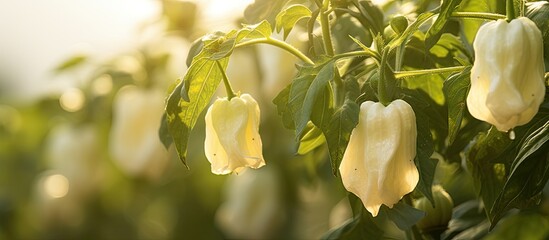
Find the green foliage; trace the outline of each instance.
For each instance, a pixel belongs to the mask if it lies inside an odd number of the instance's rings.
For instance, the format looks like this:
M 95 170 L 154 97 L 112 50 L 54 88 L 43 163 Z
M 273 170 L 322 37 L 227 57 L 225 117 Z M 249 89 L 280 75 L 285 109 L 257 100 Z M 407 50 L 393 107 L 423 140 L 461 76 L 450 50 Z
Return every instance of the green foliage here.
M 434 201 L 432 193 L 432 187 L 436 166 L 439 160 L 430 158 L 434 151 L 434 146 L 430 129 L 431 121 L 432 123 L 431 116 L 427 114 L 426 109 L 433 107 L 428 102 L 420 100 L 425 97 L 420 95 L 422 94 L 417 91 L 409 91 L 403 100 L 407 101 L 410 104 L 416 113 L 417 133 L 418 134 L 417 141 L 417 154 L 414 160 L 419 172 L 420 177 L 419 182 L 416 188 L 434 204 Z
M 480 200 L 462 203 L 456 207 L 453 219 L 441 239 L 480 238 L 513 208 L 525 209 L 533 207 L 540 202 L 542 190 L 549 178 L 549 109 L 546 102 L 531 123 L 515 128 L 516 140 L 510 140 L 508 134 L 500 132 L 471 117 L 465 104 L 470 85 L 471 65 L 473 61 L 472 43 L 478 29 L 485 20 L 500 18 L 505 9 L 504 1 L 486 0 L 443 0 L 439 7 L 426 12 L 428 4 L 436 1 L 425 1 L 417 7 L 416 15 L 384 15 L 380 8 L 369 1 L 353 0 L 329 1 L 311 1 L 309 5 L 299 1 L 276 1 L 256 0 L 245 12 L 248 22 L 256 23 L 228 33 L 214 33 L 194 43 L 187 60 L 190 66 L 184 79 L 176 85 L 167 102 L 166 116 L 159 133 L 166 147 L 173 140 L 184 163 L 188 137 L 203 109 L 207 106 L 234 49 L 258 43 L 268 43 L 288 51 L 306 63 L 298 65 L 298 71 L 291 83 L 276 96 L 273 101 L 284 127 L 294 131 L 299 155 L 317 156 L 326 152 L 312 151 L 326 145 L 332 172 L 336 176 L 352 131 L 357 126 L 360 104 L 366 100 L 389 102 L 399 97 L 410 104 L 415 112 L 418 137 L 414 162 L 419 172 L 419 182 L 410 198 L 425 197 L 434 205 L 432 188 L 438 163 L 459 165 L 465 157 Z M 348 195 L 355 215 L 341 226 L 324 235 L 324 239 L 388 237 L 380 222 L 393 221 L 400 230 L 409 230 L 424 214 L 401 201 L 392 208 L 382 207 L 379 217 L 373 218 L 354 195 Z M 293 31 L 304 30 L 295 27 L 306 18 L 307 50 L 304 54 L 281 41 L 271 38 L 271 25 L 286 38 Z M 547 14 L 528 5 L 527 13 L 546 34 Z M 457 12 L 475 15 L 466 18 L 457 16 Z M 485 213 L 474 211 L 483 205 Z M 173 139 L 167 138 L 166 128 Z M 215 67 L 217 60 L 223 67 Z
M 255 0 L 255 2 L 247 7 L 244 12 L 244 16 L 248 23 L 257 23 L 266 20 L 273 25 L 277 22 L 275 20 L 277 15 L 282 9 L 286 3 L 291 0 L 279 0 L 275 1 L 267 0 Z
M 329 60 L 326 64 L 322 64 L 318 67 L 314 68 L 305 67 L 301 69 L 299 76 L 293 81 L 288 102 L 290 109 L 295 113 L 294 118 L 296 129 L 296 137 L 300 138 L 307 123 L 310 120 L 314 105 L 317 98 L 321 92 L 327 85 L 330 80 L 334 77 L 334 62 Z M 320 111 L 324 111 L 324 109 L 319 109 Z
M 85 63 L 87 62 L 88 58 L 86 55 L 77 55 L 73 56 L 61 63 L 56 67 L 54 69 L 55 72 L 58 73 L 64 72 L 70 69 L 80 66 Z
M 542 190 L 549 178 L 549 165 L 548 150 L 546 144 L 549 139 L 547 135 L 549 118 L 549 112 L 547 108 L 542 107 L 539 112 L 529 124 L 515 128 L 516 140 L 510 140 L 507 134 L 499 132 L 493 128 L 485 134 L 481 133 L 468 153 L 468 158 L 473 168 L 473 175 L 486 208 L 486 213 L 494 226 L 508 210 L 515 207 L 520 208 L 527 208 L 539 203 Z
M 465 113 L 466 107 L 466 98 L 470 84 L 470 68 L 460 73 L 457 73 L 449 77 L 444 83 L 443 89 L 448 105 L 448 137 L 449 145 L 453 143 L 457 136 Z
M 519 213 L 508 218 L 502 221 L 500 225 L 494 229 L 494 231 L 489 234 L 484 239 L 488 240 L 507 239 L 547 239 L 549 236 L 549 220 L 547 216 L 536 213 Z
M 311 10 L 306 7 L 302 5 L 296 4 L 297 5 L 292 5 L 288 7 L 282 11 L 277 14 L 276 19 L 276 31 L 279 32 L 284 29 L 284 40 L 285 40 L 293 28 L 299 20 L 306 18 L 310 18 L 312 14 Z
M 326 233 L 321 239 L 391 239 L 396 237 L 390 235 L 393 233 L 385 232 L 383 225 L 388 223 L 390 221 L 394 222 L 397 227 L 402 230 L 408 230 L 422 218 L 426 215 L 424 212 L 414 208 L 407 204 L 400 202 L 396 204 L 391 208 L 384 206 L 380 208 L 379 216 L 374 217 L 364 208 L 361 201 L 357 197 L 350 193 L 348 196 L 353 211 L 354 217 L 348 220 L 341 226 Z
M 447 23 L 452 13 L 456 7 L 460 4 L 462 0 L 448 0 L 442 2 L 441 9 L 439 14 L 436 20 L 433 24 L 429 29 L 426 34 L 425 42 L 427 49 L 431 49 L 438 41 L 443 33 L 443 30 Z
M 309 122 L 306 127 L 304 135 L 301 140 L 299 144 L 299 149 L 298 147 L 297 153 L 301 155 L 304 155 L 310 152 L 321 145 L 326 141 L 324 136 L 322 133 L 322 131 L 313 124 Z
M 335 111 L 328 125 L 323 130 L 328 146 L 333 174 L 337 176 L 337 172 L 350 138 L 351 133 L 358 123 L 359 107 L 355 102 L 348 99 L 346 99 L 343 105 Z

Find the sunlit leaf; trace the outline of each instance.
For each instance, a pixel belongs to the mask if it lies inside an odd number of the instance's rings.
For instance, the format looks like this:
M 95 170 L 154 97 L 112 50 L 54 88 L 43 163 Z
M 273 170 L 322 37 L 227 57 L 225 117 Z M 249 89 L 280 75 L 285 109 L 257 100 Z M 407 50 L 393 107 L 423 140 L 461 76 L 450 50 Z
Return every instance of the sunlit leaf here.
M 325 138 L 320 129 L 315 126 L 311 123 L 309 123 L 306 128 L 304 132 L 305 132 L 299 144 L 298 150 L 297 153 L 301 155 L 305 155 L 306 154 L 325 143 Z
M 64 61 L 54 68 L 54 71 L 57 73 L 63 72 L 76 67 L 80 66 L 88 60 L 88 57 L 85 55 L 76 55 Z
M 210 101 L 222 78 L 222 69 L 219 68 L 215 60 L 208 60 L 205 51 L 195 57 L 182 82 L 178 84 L 169 96 L 166 107 L 166 116 L 168 123 L 168 129 L 172 137 L 179 156 L 183 163 L 187 166 L 186 158 L 187 146 L 190 133 L 201 113 Z M 228 62 L 228 57 L 219 61 L 223 68 L 226 69 Z M 181 94 L 183 91 L 188 97 L 188 101 L 182 98 Z
M 463 0 L 459 7 L 459 11 L 466 12 L 481 12 L 504 13 L 505 5 L 505 1 L 483 0 Z M 478 29 L 485 21 L 480 19 L 460 18 L 459 20 L 460 22 L 461 32 L 460 36 L 462 37 L 464 43 L 468 45 L 468 49 L 472 50 L 472 44 L 478 30 Z M 503 11 L 497 11 L 501 9 Z M 500 6 L 503 5 L 503 8 Z
M 285 40 L 297 22 L 301 19 L 311 17 L 311 10 L 304 6 L 305 5 L 296 4 L 288 7 L 282 11 L 277 14 L 276 19 L 276 31 L 279 32 L 284 29 L 284 38 Z
M 238 30 L 239 31 L 234 30 L 226 34 L 226 35 L 215 38 L 216 43 L 213 43 L 206 41 L 206 47 L 213 53 L 208 57 L 212 60 L 217 60 L 222 59 L 229 56 L 232 52 L 237 44 L 243 41 L 260 38 L 269 38 L 272 32 L 271 26 L 268 21 L 264 20 L 257 24 L 251 25 L 244 25 L 242 29 Z M 216 48 L 211 47 L 212 43 Z
M 404 87 L 411 89 L 420 89 L 427 93 L 436 103 L 440 105 L 444 104 L 445 100 L 444 95 L 442 90 L 443 86 L 444 80 L 448 74 L 432 74 L 430 75 L 423 75 L 405 78 L 402 82 Z
M 244 39 L 266 38 L 270 37 L 272 32 L 271 24 L 267 21 L 265 20 L 253 25 L 245 25 L 242 29 L 238 31 L 238 33 L 236 37 L 237 42 L 239 42 Z
M 264 20 L 270 21 L 269 23 L 274 25 L 276 16 L 282 9 L 289 0 L 279 0 L 275 1 L 269 0 L 256 0 L 246 8 L 244 12 L 244 16 L 248 23 L 252 24 L 260 22 Z
M 199 38 L 192 43 L 186 58 L 186 66 L 189 67 L 190 67 L 195 56 L 199 54 L 204 46 L 204 42 Z
M 470 65 L 470 62 L 472 62 L 472 58 L 469 54 L 462 41 L 456 36 L 448 33 L 444 33 L 439 39 L 437 43 L 429 50 L 430 55 L 434 62 L 436 62 L 439 66 L 450 67 L 458 65 Z

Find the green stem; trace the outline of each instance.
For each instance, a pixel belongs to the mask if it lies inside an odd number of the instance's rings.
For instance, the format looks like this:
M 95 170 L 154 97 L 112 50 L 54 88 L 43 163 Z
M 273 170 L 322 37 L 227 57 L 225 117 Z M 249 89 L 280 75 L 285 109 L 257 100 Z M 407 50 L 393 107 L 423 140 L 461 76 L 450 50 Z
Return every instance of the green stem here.
M 493 20 L 506 19 L 506 16 L 504 15 L 492 13 L 476 12 L 456 12 L 452 13 L 451 17 L 456 18 L 468 18 L 486 20 Z
M 233 90 L 223 67 L 218 60 L 216 63 L 220 70 L 222 74 L 222 76 L 226 91 L 228 99 L 229 100 L 236 96 L 236 95 Z
M 378 63 L 381 59 L 381 56 L 376 52 L 372 50 L 368 50 L 364 49 L 363 51 L 358 51 L 348 52 L 340 54 L 335 55 L 334 58 L 334 59 L 338 59 L 350 57 L 360 56 L 373 57 Z
M 395 78 L 399 79 L 400 78 L 404 78 L 423 75 L 438 74 L 456 72 L 462 71 L 467 67 L 465 66 L 455 66 L 457 67 L 452 67 L 433 69 L 418 70 L 406 71 L 394 72 L 395 76 Z
M 380 65 L 379 71 L 379 75 L 380 77 L 378 83 L 378 98 L 381 103 L 386 106 L 391 102 L 391 100 L 388 95 L 387 90 L 387 78 L 385 72 L 385 68 L 389 66 L 387 66 L 387 61 L 389 49 L 388 47 L 387 47 L 383 49 Z
M 327 55 L 332 56 L 334 55 L 334 51 L 331 36 L 329 21 L 328 17 L 329 13 L 328 9 L 330 0 L 324 0 L 322 8 L 320 14 L 320 19 L 322 31 L 323 41 L 325 49 Z
M 263 43 L 275 46 L 287 51 L 300 59 L 305 62 L 309 64 L 314 65 L 314 62 L 300 51 L 291 45 L 283 41 L 278 40 L 273 38 L 262 38 L 258 39 L 255 39 L 244 42 L 237 44 L 236 44 L 235 48 L 246 46 Z
M 507 21 L 509 22 L 514 19 L 516 18 L 514 6 L 514 0 L 507 0 L 506 3 L 506 11 Z

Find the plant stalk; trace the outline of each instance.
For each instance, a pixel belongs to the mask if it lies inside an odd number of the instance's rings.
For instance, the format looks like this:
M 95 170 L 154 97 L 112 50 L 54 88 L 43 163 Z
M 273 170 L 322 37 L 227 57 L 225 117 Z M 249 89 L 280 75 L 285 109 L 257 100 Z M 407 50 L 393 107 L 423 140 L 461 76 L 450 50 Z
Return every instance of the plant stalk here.
M 226 74 L 225 71 L 219 61 L 216 61 L 216 63 L 220 70 L 222 74 L 223 81 L 225 86 L 225 88 L 229 102 L 233 97 L 236 97 L 236 95 L 233 90 Z
M 392 99 L 389 98 L 387 91 L 387 78 L 385 72 L 385 68 L 387 68 L 387 61 L 389 50 L 388 46 L 387 47 L 383 49 L 381 60 L 379 68 L 379 75 L 380 77 L 378 83 L 378 98 L 381 103 L 385 106 L 386 106 L 390 103 Z
M 499 14 L 492 13 L 474 12 L 456 12 L 452 13 L 451 17 L 456 18 L 469 18 L 473 19 L 490 20 L 494 20 L 505 19 L 508 17 L 507 16 Z
M 325 49 L 326 53 L 328 56 L 332 56 L 336 53 L 334 53 L 333 45 L 331 37 L 331 33 L 328 16 L 329 14 L 328 10 L 329 6 L 330 0 L 324 0 L 323 3 L 320 14 L 320 19 L 322 31 L 322 36 Z
M 507 21 L 509 22 L 516 18 L 514 4 L 514 0 L 507 0 L 506 3 L 506 11 Z
M 467 67 L 465 66 L 458 66 L 454 67 L 441 68 L 433 69 L 418 70 L 406 71 L 402 71 L 394 72 L 395 76 L 396 79 L 411 77 L 425 75 L 436 74 L 449 73 L 462 71 Z
M 314 62 L 300 51 L 291 45 L 283 41 L 278 40 L 273 38 L 262 38 L 258 39 L 255 39 L 244 42 L 237 44 L 236 44 L 235 48 L 258 44 L 262 43 L 272 45 L 280 48 L 290 53 L 305 62 L 309 64 L 314 65 Z

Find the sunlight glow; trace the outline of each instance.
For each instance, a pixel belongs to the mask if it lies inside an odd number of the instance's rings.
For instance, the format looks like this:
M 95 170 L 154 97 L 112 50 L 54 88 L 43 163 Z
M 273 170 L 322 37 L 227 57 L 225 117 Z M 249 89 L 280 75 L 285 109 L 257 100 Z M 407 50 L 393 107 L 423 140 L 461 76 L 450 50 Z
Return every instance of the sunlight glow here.
M 112 90 L 113 85 L 113 81 L 111 76 L 108 74 L 104 74 L 95 79 L 92 86 L 93 90 L 94 93 L 98 95 L 104 95 L 108 93 Z
M 61 107 L 65 110 L 69 112 L 75 112 L 81 109 L 84 105 L 85 101 L 85 97 L 83 92 L 79 89 L 75 88 L 71 88 L 63 93 L 59 99 Z
M 66 196 L 69 190 L 69 183 L 68 179 L 64 176 L 60 174 L 56 174 L 46 177 L 46 178 L 44 182 L 44 189 L 47 195 L 51 196 L 53 198 L 60 198 Z

